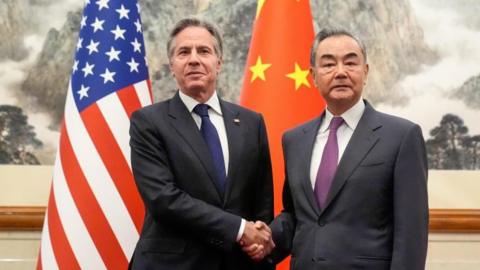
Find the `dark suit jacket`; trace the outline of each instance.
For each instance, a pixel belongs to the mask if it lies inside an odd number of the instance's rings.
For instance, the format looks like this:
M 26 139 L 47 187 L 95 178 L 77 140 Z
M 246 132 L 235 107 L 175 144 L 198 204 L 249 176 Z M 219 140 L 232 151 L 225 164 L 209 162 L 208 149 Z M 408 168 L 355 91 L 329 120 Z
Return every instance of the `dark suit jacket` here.
M 137 186 L 144 201 L 146 212 L 143 228 L 130 265 L 132 269 L 146 270 L 151 269 L 172 270 L 207 269 L 205 270 L 264 269 L 260 264 L 255 264 L 241 250 L 236 240 L 242 217 L 248 220 L 261 220 L 269 223 L 273 218 L 273 192 L 270 157 L 264 121 L 261 115 L 236 105 L 220 100 L 228 140 L 229 158 L 226 192 L 222 195 L 215 183 L 214 166 L 206 144 L 191 115 L 177 93 L 172 99 L 143 108 L 133 113 L 131 120 L 130 137 L 132 167 Z
M 283 143 L 286 171 L 283 195 L 284 210 L 271 224 L 274 240 L 278 247 L 273 257 L 276 262 L 292 252 L 291 269 L 322 269 L 417 270 L 424 269 L 428 239 L 427 161 L 425 147 L 420 127 L 404 119 L 377 112 L 366 101 L 366 108 L 341 158 L 324 209 L 319 209 L 316 203 L 310 180 L 310 162 L 315 139 L 324 114 L 319 117 L 284 134 Z

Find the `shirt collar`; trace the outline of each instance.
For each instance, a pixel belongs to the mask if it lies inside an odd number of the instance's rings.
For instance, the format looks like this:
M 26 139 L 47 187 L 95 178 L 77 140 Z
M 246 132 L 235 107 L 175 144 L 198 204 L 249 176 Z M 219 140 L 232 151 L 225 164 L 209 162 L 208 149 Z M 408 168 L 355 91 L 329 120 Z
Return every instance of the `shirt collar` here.
M 359 122 L 361 117 L 363 114 L 365 107 L 365 105 L 362 98 L 360 98 L 358 102 L 353 106 L 341 115 L 341 116 L 346 124 L 351 130 L 355 130 L 355 129 Z M 322 133 L 327 131 L 332 118 L 334 117 L 332 113 L 327 109 L 326 108 L 324 119 L 321 124 L 319 132 Z
M 179 96 L 182 101 L 185 105 L 191 114 L 195 106 L 199 104 L 199 102 L 191 97 L 185 94 L 181 91 L 179 91 Z M 209 105 L 211 109 L 213 109 L 217 114 L 222 115 L 219 99 L 217 95 L 216 91 L 215 91 L 208 101 L 204 103 L 208 105 Z

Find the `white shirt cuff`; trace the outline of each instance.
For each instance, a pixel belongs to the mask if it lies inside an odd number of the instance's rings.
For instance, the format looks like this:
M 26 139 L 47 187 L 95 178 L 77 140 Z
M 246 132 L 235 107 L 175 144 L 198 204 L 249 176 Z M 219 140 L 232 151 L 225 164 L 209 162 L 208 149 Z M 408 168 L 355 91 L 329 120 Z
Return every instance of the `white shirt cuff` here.
M 246 223 L 245 219 L 242 218 L 240 227 L 238 232 L 236 241 L 239 242 L 243 234 L 245 229 L 245 225 Z

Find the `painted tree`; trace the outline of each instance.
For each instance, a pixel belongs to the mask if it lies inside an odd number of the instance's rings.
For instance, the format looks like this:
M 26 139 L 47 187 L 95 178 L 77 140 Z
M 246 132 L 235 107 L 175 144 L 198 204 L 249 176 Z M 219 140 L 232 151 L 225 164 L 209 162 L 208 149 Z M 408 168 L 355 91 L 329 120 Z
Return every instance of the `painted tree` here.
M 427 156 L 428 162 L 428 167 L 431 169 L 439 169 L 441 168 L 441 164 L 443 164 L 446 157 L 445 151 L 444 150 L 441 144 L 438 140 L 430 139 L 426 141 Z
M 471 137 L 470 136 L 466 137 L 463 141 L 462 144 L 465 149 L 465 157 L 464 159 L 468 169 L 474 170 L 479 169 L 480 169 L 480 135 L 476 135 Z
M 453 114 L 445 114 L 442 119 L 439 126 L 433 128 L 430 132 L 432 139 L 427 140 L 427 145 L 430 146 L 429 152 L 434 155 L 440 156 L 438 169 L 457 170 L 466 169 L 462 162 L 463 156 L 463 146 L 462 144 L 468 136 L 468 129 L 464 124 L 463 119 Z
M 36 134 L 34 131 L 34 127 L 28 124 L 28 118 L 19 107 L 8 105 L 0 105 L 0 164 L 40 164 L 38 160 L 32 152 L 34 149 L 42 146 L 42 142 L 36 138 Z

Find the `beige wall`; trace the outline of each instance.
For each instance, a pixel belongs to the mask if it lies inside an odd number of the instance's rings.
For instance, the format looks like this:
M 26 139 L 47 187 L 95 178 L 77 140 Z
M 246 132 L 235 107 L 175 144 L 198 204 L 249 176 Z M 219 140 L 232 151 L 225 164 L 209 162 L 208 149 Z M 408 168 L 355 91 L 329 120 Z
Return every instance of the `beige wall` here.
M 0 206 L 46 206 L 50 187 L 52 166 L 0 166 Z M 429 248 L 427 262 L 427 270 L 480 270 L 480 234 L 430 234 Z M 431 171 L 429 179 L 429 202 L 431 208 L 480 208 L 480 172 Z M 6 269 L 13 270 L 34 269 L 40 241 L 40 232 L 0 232 L 0 270 Z
M 427 262 L 427 270 L 476 270 L 480 269 L 480 234 L 429 234 L 429 244 Z
M 4 232 L 0 231 L 0 270 L 30 270 L 35 269 L 36 261 L 39 250 L 41 232 Z
M 0 206 L 46 206 L 48 198 L 52 176 L 52 166 L 26 166 L 4 165 L 0 165 Z

